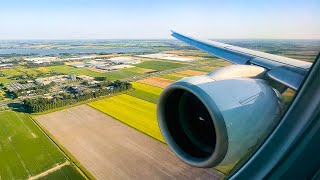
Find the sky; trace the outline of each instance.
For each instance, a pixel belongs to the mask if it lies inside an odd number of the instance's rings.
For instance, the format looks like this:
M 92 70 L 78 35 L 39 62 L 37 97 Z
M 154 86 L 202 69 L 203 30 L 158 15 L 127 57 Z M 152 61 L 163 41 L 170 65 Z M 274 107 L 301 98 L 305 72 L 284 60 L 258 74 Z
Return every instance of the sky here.
M 139 0 L 0 0 L 0 39 L 166 39 L 170 38 L 170 29 L 190 35 L 203 38 L 227 39 L 320 39 L 320 0 L 267 0 L 263 1 L 257 0 Z

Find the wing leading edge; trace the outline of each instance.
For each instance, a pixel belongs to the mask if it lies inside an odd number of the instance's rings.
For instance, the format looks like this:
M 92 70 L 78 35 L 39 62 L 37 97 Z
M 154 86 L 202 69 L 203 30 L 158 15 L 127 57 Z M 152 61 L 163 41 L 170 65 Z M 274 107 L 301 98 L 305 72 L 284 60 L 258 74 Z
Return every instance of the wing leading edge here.
M 267 73 L 268 77 L 294 90 L 298 89 L 308 71 L 312 64 L 311 63 L 285 57 L 270 54 L 239 47 L 214 41 L 196 39 L 191 37 L 186 36 L 176 32 L 172 31 L 172 36 L 190 45 L 206 52 L 215 56 L 223 59 L 235 64 L 242 64 L 255 65 L 263 67 L 267 69 Z

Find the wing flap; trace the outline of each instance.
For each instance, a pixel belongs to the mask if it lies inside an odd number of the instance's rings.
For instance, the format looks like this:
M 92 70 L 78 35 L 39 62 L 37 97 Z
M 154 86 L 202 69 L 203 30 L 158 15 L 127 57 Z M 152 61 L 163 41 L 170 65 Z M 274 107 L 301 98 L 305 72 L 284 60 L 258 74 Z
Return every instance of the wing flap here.
M 305 76 L 301 74 L 297 73 L 294 72 L 288 69 L 280 67 L 281 68 L 276 68 L 271 70 L 267 72 L 267 75 L 272 79 L 294 90 L 298 90 L 299 87 L 303 80 Z

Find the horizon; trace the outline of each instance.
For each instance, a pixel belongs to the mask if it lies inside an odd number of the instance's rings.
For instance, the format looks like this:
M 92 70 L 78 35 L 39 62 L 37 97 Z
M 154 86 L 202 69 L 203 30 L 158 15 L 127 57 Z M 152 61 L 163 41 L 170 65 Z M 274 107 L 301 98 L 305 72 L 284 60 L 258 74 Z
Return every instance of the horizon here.
M 173 38 L 132 38 L 120 39 L 122 38 L 114 39 L 103 39 L 105 38 L 97 39 L 86 38 L 80 39 L 0 39 L 0 41 L 127 41 L 134 41 L 138 40 L 143 41 L 159 41 L 170 40 L 180 42 L 180 41 L 172 37 Z M 204 39 L 216 41 L 222 40 L 220 41 L 229 40 L 251 40 L 255 41 L 256 40 L 260 40 L 265 41 L 263 40 L 270 41 L 274 40 L 277 41 L 283 40 L 292 41 L 320 41 L 320 38 L 316 39 L 307 38 L 303 39 L 295 38 L 253 38 L 220 38 L 222 39 L 216 38 L 206 38 Z
M 319 3 L 315 0 L 299 1 L 291 1 L 287 0 L 281 1 L 272 0 L 267 2 L 257 2 L 252 0 L 230 1 L 212 1 L 204 0 L 194 1 L 186 0 L 168 1 L 170 0 L 154 1 L 138 0 L 133 2 L 128 0 L 117 1 L 111 0 L 106 1 L 98 0 L 81 0 L 77 1 L 71 0 L 44 1 L 36 0 L 25 1 L 19 0 L 14 0 L 7 2 L 2 2 L 0 9 L 0 17 L 2 17 L 2 27 L 0 30 L 0 40 L 58 40 L 115 39 L 119 40 L 156 39 L 170 39 L 170 30 L 174 29 L 192 36 L 200 35 L 204 38 L 209 39 L 320 39 L 320 16 L 318 13 L 320 9 Z

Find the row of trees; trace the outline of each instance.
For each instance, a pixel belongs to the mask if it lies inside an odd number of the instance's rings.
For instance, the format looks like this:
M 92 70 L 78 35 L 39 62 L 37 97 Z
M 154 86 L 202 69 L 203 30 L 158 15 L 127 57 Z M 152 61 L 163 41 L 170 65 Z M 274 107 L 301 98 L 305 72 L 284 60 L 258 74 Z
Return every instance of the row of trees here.
M 106 81 L 108 79 L 105 77 L 95 77 L 94 80 L 99 81 Z
M 29 62 L 25 64 L 24 63 L 24 67 L 29 68 L 35 68 L 42 67 L 51 66 L 64 65 L 64 62 L 57 61 L 57 62 L 44 63 L 40 64 L 35 63 L 31 62 Z
M 51 99 L 41 97 L 39 98 L 31 99 L 31 98 L 23 100 L 25 110 L 30 113 L 34 112 L 38 112 L 47 111 L 56 108 L 63 107 L 63 106 L 75 104 L 79 102 L 95 98 L 102 96 L 108 95 L 130 89 L 133 87 L 130 83 L 126 82 L 119 81 L 115 81 L 110 85 L 108 87 L 100 88 L 97 90 L 90 92 L 86 92 L 82 94 L 71 94 L 63 93 L 59 94 L 59 96 L 54 97 Z

